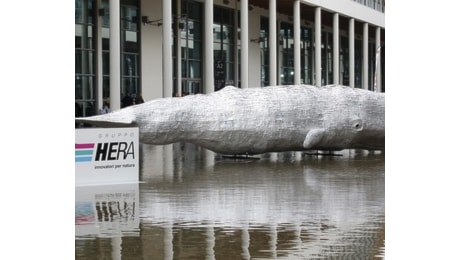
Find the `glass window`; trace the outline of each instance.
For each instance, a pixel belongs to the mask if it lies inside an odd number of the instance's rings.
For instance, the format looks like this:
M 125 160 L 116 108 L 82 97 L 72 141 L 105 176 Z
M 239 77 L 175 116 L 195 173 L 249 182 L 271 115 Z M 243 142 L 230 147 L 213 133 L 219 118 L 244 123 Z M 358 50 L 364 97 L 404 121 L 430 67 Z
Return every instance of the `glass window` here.
M 312 81 L 313 73 L 313 62 L 312 33 L 312 29 L 310 28 L 301 27 L 301 41 L 300 45 L 301 51 L 301 83 L 306 84 L 313 84 L 313 79 Z
M 261 17 L 260 20 L 260 24 L 259 43 L 261 54 L 260 52 L 261 65 L 261 69 L 260 73 L 261 81 L 262 86 L 268 86 L 269 84 L 270 71 L 269 70 L 269 19 L 266 17 Z
M 139 85 L 140 79 L 140 74 L 139 69 L 140 65 L 139 54 L 140 56 L 139 33 L 140 29 L 139 12 L 139 0 L 122 0 L 121 3 L 121 66 L 122 75 L 121 94 L 123 96 L 128 93 L 135 95 L 142 92 Z
M 360 39 L 355 39 L 355 87 L 358 88 L 362 88 L 362 44 L 362 40 Z
M 83 24 L 93 24 L 95 20 L 93 6 L 95 6 L 94 0 L 75 0 L 75 23 L 78 24 L 78 23 Z
M 333 42 L 332 41 L 332 33 L 322 31 L 321 36 L 321 85 L 325 85 L 332 84 L 333 82 L 333 75 L 332 46 Z
M 340 84 L 348 86 L 350 85 L 349 74 L 349 41 L 348 37 L 341 36 L 340 49 L 339 56 L 341 57 L 339 58 L 340 68 L 340 75 L 339 73 L 340 80 Z
M 202 93 L 201 83 L 202 71 L 202 22 L 203 18 L 202 13 L 202 3 L 189 0 L 181 0 L 181 10 L 180 14 L 175 13 L 177 9 L 174 0 L 173 5 L 173 13 L 175 14 L 175 18 L 181 17 L 179 26 L 173 25 L 174 44 L 179 44 L 181 47 L 180 55 L 181 61 L 182 94 L 185 95 L 187 94 Z M 176 72 L 173 73 L 174 81 L 173 79 L 174 89 L 177 89 L 177 74 Z M 174 47 L 173 56 L 175 65 L 177 61 L 177 53 Z M 180 38 L 178 39 L 178 34 Z
M 77 48 L 75 56 L 75 73 L 78 74 L 93 74 L 95 73 L 94 68 L 94 64 L 93 51 L 89 51 L 79 50 Z
M 215 6 L 214 9 L 214 26 L 213 30 L 214 48 L 214 61 L 222 63 L 224 67 L 224 74 L 215 85 L 215 89 L 216 91 L 225 86 L 229 82 L 228 84 L 234 84 L 235 79 L 234 76 L 234 50 L 235 46 L 234 41 L 235 41 L 233 32 L 234 28 L 234 11 L 233 9 Z
M 199 61 L 189 61 L 189 78 L 201 78 L 201 62 Z
M 122 26 L 124 30 L 129 31 L 137 31 L 138 29 L 138 22 L 139 24 L 138 17 L 139 17 L 137 3 L 133 3 L 137 1 L 130 1 L 132 6 L 127 6 L 128 3 L 124 3 L 124 5 L 122 9 Z
M 281 23 L 280 34 L 280 39 L 279 41 L 281 45 L 282 49 L 282 57 L 281 76 L 280 74 L 281 80 L 281 84 L 284 85 L 294 84 L 294 60 L 293 49 L 294 45 L 293 32 L 293 25 L 286 23 Z
M 368 47 L 368 90 L 374 91 L 374 85 L 375 65 L 375 44 L 369 42 Z
M 76 109 L 75 113 L 81 116 L 89 116 L 94 115 L 96 111 L 94 107 L 95 95 L 95 86 L 96 78 L 95 76 L 96 60 L 94 56 L 96 42 L 93 33 L 95 29 L 94 21 L 96 21 L 95 4 L 94 0 L 76 0 L 75 3 L 75 91 Z

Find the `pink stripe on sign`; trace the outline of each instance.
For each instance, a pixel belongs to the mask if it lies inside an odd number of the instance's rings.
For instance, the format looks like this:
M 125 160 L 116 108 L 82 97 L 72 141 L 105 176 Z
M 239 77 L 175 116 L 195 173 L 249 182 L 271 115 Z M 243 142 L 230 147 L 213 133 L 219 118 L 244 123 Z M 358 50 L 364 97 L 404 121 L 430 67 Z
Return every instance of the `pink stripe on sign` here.
M 79 144 L 75 143 L 75 149 L 83 149 L 94 148 L 94 143 L 83 143 Z

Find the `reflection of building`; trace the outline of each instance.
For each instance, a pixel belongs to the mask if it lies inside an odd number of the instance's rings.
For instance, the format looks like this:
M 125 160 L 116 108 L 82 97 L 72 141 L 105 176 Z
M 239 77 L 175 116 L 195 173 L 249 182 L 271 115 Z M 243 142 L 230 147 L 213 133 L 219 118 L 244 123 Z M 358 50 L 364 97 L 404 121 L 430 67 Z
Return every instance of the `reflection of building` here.
M 330 1 L 304 0 L 150 0 L 75 0 L 75 94 L 77 115 L 92 115 L 101 108 L 103 100 L 109 100 L 112 109 L 120 109 L 120 99 L 126 94 L 142 93 L 145 100 L 176 95 L 215 92 L 215 60 L 225 63 L 225 83 L 244 88 L 271 85 L 298 84 L 302 83 L 317 85 L 340 84 L 372 90 L 385 91 L 384 48 L 385 30 L 382 0 L 359 1 L 342 0 Z
M 348 231 L 355 234 L 347 237 L 343 235 L 343 231 L 326 225 L 310 226 L 306 224 L 301 226 L 288 224 L 269 227 L 260 226 L 238 228 L 228 227 L 191 227 L 183 226 L 173 223 L 175 227 L 163 227 L 155 225 L 141 225 L 142 233 L 138 241 L 139 245 L 139 255 L 126 255 L 147 258 L 154 256 L 158 259 L 288 259 L 369 259 L 378 254 L 383 245 L 384 235 L 383 225 L 365 229 L 356 228 Z
M 75 188 L 76 195 L 75 200 L 75 224 L 76 236 L 108 236 L 110 237 L 119 235 L 123 232 L 124 235 L 134 234 L 136 236 L 139 229 L 139 190 L 137 182 L 136 184 L 105 185 L 89 186 L 80 186 Z

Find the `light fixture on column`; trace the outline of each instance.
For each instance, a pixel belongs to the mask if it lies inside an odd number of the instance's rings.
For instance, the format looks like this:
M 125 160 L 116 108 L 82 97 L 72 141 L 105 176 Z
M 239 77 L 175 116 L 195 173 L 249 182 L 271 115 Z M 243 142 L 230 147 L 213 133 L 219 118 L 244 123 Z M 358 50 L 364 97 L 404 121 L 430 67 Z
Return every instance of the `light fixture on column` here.
M 148 16 L 142 16 L 141 19 L 143 20 L 141 20 L 144 26 L 145 25 L 147 24 L 152 25 L 161 26 L 162 24 L 162 19 L 154 20 L 149 20 Z
M 256 43 L 260 43 L 264 41 L 264 38 L 260 37 L 261 38 L 250 39 L 250 42 Z

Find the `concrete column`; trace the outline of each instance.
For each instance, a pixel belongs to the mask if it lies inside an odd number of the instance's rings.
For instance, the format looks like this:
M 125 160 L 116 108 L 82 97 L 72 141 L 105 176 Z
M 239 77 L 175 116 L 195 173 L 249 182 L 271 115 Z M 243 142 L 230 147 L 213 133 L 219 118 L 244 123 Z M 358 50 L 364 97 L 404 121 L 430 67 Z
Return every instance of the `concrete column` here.
M 295 0 L 294 3 L 293 11 L 294 15 L 293 20 L 294 18 L 294 84 L 297 85 L 301 83 L 301 64 L 300 43 L 300 11 L 300 0 Z
M 277 237 L 278 233 L 277 232 L 277 223 L 271 223 L 270 226 L 270 232 L 269 237 L 270 235 L 269 246 L 270 255 L 273 259 L 277 258 L 277 242 L 278 244 Z
M 164 149 L 162 149 L 164 161 L 163 159 L 163 180 L 171 181 L 172 182 L 174 178 L 174 163 L 173 144 L 170 144 L 161 146 Z
M 369 81 L 368 72 L 368 27 L 368 23 L 364 23 L 363 26 L 363 47 L 362 45 L 363 51 L 363 76 L 363 81 L 362 88 L 368 90 L 366 89 L 369 89 L 368 79 Z
M 334 13 L 333 18 L 333 84 L 339 84 L 339 15 L 338 13 Z
M 103 78 L 102 57 L 102 16 L 98 15 L 97 18 L 98 22 L 97 23 L 97 48 L 96 52 L 97 66 L 97 97 L 96 101 L 97 113 L 103 108 Z M 100 10 L 102 5 L 101 4 L 101 0 L 97 0 L 97 10 Z
M 181 72 L 182 74 L 181 63 L 181 31 L 180 27 L 181 19 L 181 1 L 177 1 L 176 8 L 177 19 L 176 24 L 176 83 L 177 89 L 176 87 L 176 92 L 179 97 L 182 96 L 182 85 L 181 87 L 182 81 L 182 77 Z
M 241 254 L 244 259 L 251 259 L 249 250 L 250 242 L 249 225 L 246 223 L 245 223 L 241 231 L 242 232 L 241 237 L 241 242 L 242 252 Z
M 273 86 L 277 84 L 277 74 L 278 76 L 277 67 L 277 39 L 278 31 L 277 33 L 276 12 L 276 0 L 270 0 L 269 5 L 269 57 L 270 55 L 269 62 L 269 68 L 270 74 L 269 85 Z
M 315 85 L 317 86 L 321 86 L 321 79 L 322 75 L 321 70 L 321 9 L 320 7 L 316 7 L 315 12 L 315 74 L 316 72 L 315 81 L 316 81 Z
M 354 81 L 355 73 L 355 51 L 354 53 L 355 47 L 354 22 L 354 20 L 352 17 L 349 21 L 349 36 L 348 34 L 349 40 L 349 83 L 350 87 L 355 87 L 355 79 Z
M 173 64 L 172 59 L 172 5 L 170 0 L 163 0 L 162 3 L 163 22 L 162 29 L 163 44 L 162 48 L 163 52 L 163 65 L 162 63 L 163 69 L 163 97 L 172 97 L 173 88 L 172 73 Z
M 120 47 L 120 0 L 109 0 L 109 4 L 110 28 L 109 30 L 110 34 L 109 47 L 110 45 L 110 106 L 112 111 L 120 109 L 121 97 L 120 99 L 121 89 L 121 68 L 120 64 L 121 60 Z
M 173 224 L 175 223 L 168 223 L 163 226 L 164 233 L 163 237 L 164 249 L 164 259 L 169 260 L 173 259 L 174 257 L 174 248 L 173 241 L 174 237 L 173 230 Z
M 249 50 L 248 52 L 249 47 L 248 43 L 249 41 L 248 36 L 249 27 L 248 18 L 248 0 L 240 0 L 241 6 L 240 5 L 241 12 L 241 88 L 248 88 L 249 82 L 249 78 L 248 80 L 249 74 Z
M 215 238 L 214 223 L 209 223 L 207 227 L 206 228 L 206 259 L 209 260 L 215 260 L 215 249 L 214 251 L 215 243 Z
M 382 92 L 381 79 L 381 51 L 380 34 L 381 30 L 379 26 L 378 28 L 377 26 L 375 34 L 376 44 L 375 43 L 376 49 L 376 64 L 375 68 L 376 68 L 375 74 L 375 78 L 374 83 L 375 81 L 374 91 L 378 92 Z
M 119 235 L 111 238 L 111 255 L 112 259 L 117 260 L 121 260 L 122 258 L 122 252 L 121 254 L 122 246 L 122 239 L 120 235 Z
M 213 0 L 205 0 L 205 13 L 204 38 L 205 42 L 204 43 L 204 86 L 205 93 L 210 93 L 214 92 L 214 65 L 213 60 L 214 62 L 213 55 Z
M 239 40 L 237 36 L 238 34 L 238 29 L 239 25 L 238 21 L 239 17 L 238 7 L 238 3 L 239 2 L 235 1 L 234 10 L 234 30 L 233 32 L 235 36 L 234 39 L 234 46 L 238 46 L 235 48 L 238 48 Z M 236 50 L 234 53 L 234 86 L 237 87 L 238 87 L 239 77 L 239 57 L 237 49 Z

